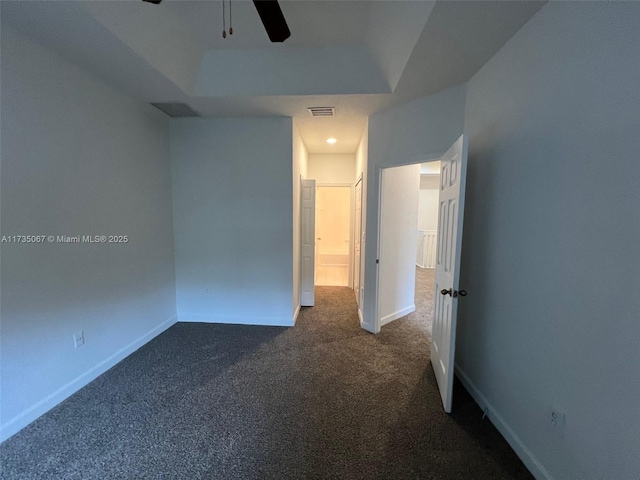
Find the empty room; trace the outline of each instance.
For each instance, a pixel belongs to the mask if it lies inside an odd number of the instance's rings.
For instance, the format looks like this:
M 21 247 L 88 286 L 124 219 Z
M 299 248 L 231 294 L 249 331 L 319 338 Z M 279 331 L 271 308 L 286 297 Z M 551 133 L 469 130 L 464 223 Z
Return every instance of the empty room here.
M 633 480 L 640 478 L 640 291 L 640 88 L 640 3 L 633 1 L 251 0 L 2 1 L 0 10 L 0 479 L 278 479 L 331 478 Z M 414 164 L 411 221 L 405 222 L 403 185 L 388 193 L 390 171 Z M 430 272 L 428 289 L 412 287 L 417 264 Z M 415 223 L 427 195 L 433 219 Z M 389 240 L 404 221 L 410 243 Z M 411 287 L 388 282 L 406 269 Z M 421 183 L 418 164 L 437 166 Z

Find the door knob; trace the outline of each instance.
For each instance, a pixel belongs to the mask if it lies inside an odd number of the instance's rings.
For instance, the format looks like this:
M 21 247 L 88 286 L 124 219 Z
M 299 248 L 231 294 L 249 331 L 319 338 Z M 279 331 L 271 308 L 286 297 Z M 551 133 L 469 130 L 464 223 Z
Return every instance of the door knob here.
M 440 293 L 445 296 L 448 295 L 454 297 L 454 298 L 459 296 L 463 297 L 467 295 L 467 294 L 466 290 L 455 291 L 451 288 L 449 289 L 442 289 Z

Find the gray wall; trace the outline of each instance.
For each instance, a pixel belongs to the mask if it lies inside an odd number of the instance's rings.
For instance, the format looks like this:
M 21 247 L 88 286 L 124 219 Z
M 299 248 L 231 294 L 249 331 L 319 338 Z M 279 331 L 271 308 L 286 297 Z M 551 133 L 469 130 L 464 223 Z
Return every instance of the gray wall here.
M 637 479 L 640 474 L 640 320 L 640 160 L 640 4 L 633 2 L 554 2 L 544 7 L 468 84 L 466 130 L 470 137 L 461 286 L 470 293 L 460 304 L 456 360 L 461 374 L 481 404 L 539 478 Z M 567 414 L 564 439 L 553 434 L 549 419 L 552 404 Z
M 293 279 L 293 209 L 292 118 L 239 119 L 179 119 L 171 122 L 171 150 L 174 214 L 176 283 L 178 321 L 187 321 L 276 325 L 292 325 L 294 302 Z
M 1 406 L 2 440 L 17 431 L 175 322 L 175 302 L 168 135 L 168 123 L 161 112 L 120 94 L 59 57 L 56 53 L 31 42 L 3 25 L 1 61 L 2 128 L 1 235 L 129 235 L 128 244 L 13 244 L 1 243 Z M 83 329 L 86 344 L 75 350 L 72 335 Z
M 375 309 L 376 287 L 376 260 L 378 252 L 378 228 L 380 180 L 381 168 L 419 163 L 440 158 L 460 136 L 464 128 L 465 86 L 458 86 L 443 92 L 407 103 L 370 116 L 369 120 L 366 207 L 366 236 L 368 240 L 365 255 L 364 273 L 363 328 L 373 332 L 378 332 Z

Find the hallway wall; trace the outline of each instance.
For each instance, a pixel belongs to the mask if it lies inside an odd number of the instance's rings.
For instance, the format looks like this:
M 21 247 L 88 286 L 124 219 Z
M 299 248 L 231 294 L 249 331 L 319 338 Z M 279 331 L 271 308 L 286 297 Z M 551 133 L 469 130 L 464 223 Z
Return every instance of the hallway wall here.
M 437 230 L 439 194 L 439 183 L 440 179 L 438 175 L 421 175 L 420 180 L 419 198 L 418 219 L 418 229 L 423 230 Z
M 309 154 L 308 169 L 309 178 L 316 180 L 317 184 L 328 183 L 354 183 L 355 179 L 354 173 L 355 169 L 355 154 L 313 154 Z

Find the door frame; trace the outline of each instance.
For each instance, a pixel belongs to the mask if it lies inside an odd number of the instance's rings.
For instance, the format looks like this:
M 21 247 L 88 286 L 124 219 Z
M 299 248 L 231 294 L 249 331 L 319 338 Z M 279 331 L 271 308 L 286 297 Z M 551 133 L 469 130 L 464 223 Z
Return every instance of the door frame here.
M 353 289 L 354 251 L 353 253 L 354 239 L 354 232 L 355 188 L 355 184 L 346 182 L 316 182 L 316 189 L 320 187 L 350 187 L 349 220 L 349 259 L 348 282 L 348 287 Z
M 364 175 L 361 172 L 353 184 L 353 214 L 352 227 L 354 236 L 352 248 L 353 262 L 353 271 L 351 277 L 351 283 L 355 293 L 361 325 L 362 323 L 361 310 L 362 298 L 361 294 L 362 290 L 363 278 L 362 263 L 363 265 L 362 244 L 362 238 L 364 233 L 362 228 L 363 222 L 363 216 L 362 214 L 364 201 L 363 188 Z M 356 217 L 355 213 L 356 203 L 356 188 L 360 183 L 360 224 L 359 226 L 360 236 L 359 240 L 355 238 Z M 360 250 L 359 261 L 357 265 L 355 263 L 355 248 L 356 240 L 359 242 Z M 354 280 L 356 271 L 358 272 L 358 291 L 355 291 L 355 284 Z

